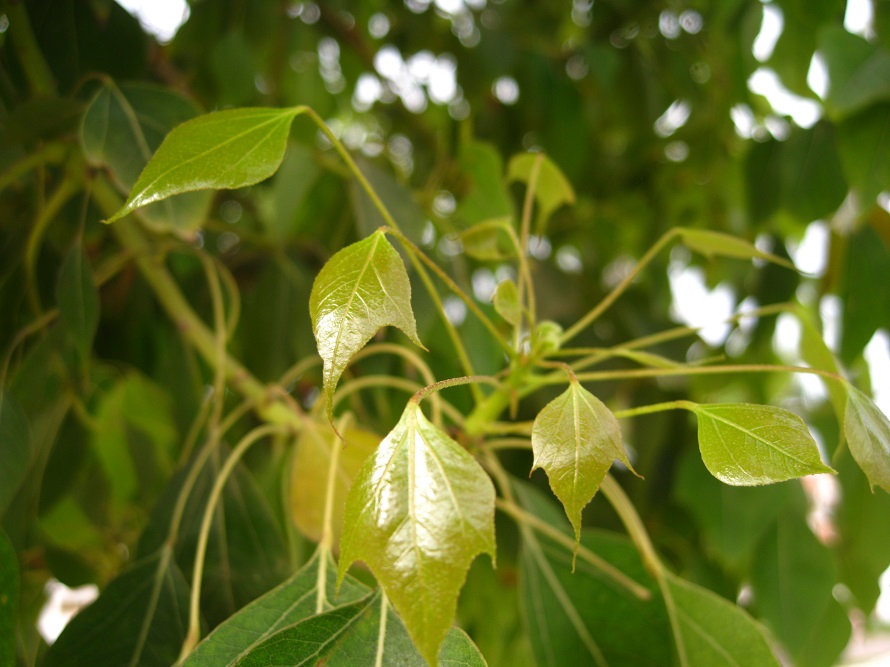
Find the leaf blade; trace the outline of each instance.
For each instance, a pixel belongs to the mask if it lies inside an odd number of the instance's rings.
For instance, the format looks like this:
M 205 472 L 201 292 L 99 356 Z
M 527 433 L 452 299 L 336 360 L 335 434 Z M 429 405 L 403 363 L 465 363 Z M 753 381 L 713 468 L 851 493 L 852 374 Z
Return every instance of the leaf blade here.
M 75 344 L 82 361 L 88 360 L 93 341 L 99 325 L 99 295 L 88 259 L 79 244 L 69 251 L 60 268 L 56 288 L 56 297 L 61 317 L 65 324 Z
M 32 435 L 26 414 L 8 392 L 0 387 L 0 459 L 3 463 L 0 467 L 0 518 L 4 513 L 24 480 L 31 462 Z
M 844 432 L 851 454 L 868 479 L 870 487 L 879 486 L 890 494 L 890 421 L 868 396 L 851 385 L 846 384 L 847 400 L 844 421 Z

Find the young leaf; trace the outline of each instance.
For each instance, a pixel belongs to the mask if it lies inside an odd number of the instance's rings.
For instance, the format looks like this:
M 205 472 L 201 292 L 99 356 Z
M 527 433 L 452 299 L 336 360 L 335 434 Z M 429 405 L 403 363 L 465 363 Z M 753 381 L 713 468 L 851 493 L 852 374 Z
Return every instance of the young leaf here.
M 722 404 L 700 405 L 690 404 L 689 408 L 697 415 L 699 445 L 703 461 L 712 475 L 729 485 L 746 486 L 769 484 L 816 473 L 835 473 L 833 469 L 822 463 L 817 446 L 806 424 L 796 415 L 786 410 L 771 406 L 744 404 Z
M 710 259 L 714 257 L 725 257 L 741 259 L 763 259 L 786 267 L 792 270 L 797 270 L 791 262 L 775 255 L 760 250 L 755 246 L 747 241 L 724 233 L 707 230 L 693 229 L 680 229 L 680 235 L 683 242 L 689 249 L 699 253 Z
M 454 616 L 458 594 L 471 561 L 482 551 L 495 557 L 494 512 L 494 487 L 486 473 L 466 451 L 426 419 L 416 403 L 409 401 L 400 420 L 360 471 L 347 498 L 345 525 L 341 542 L 340 581 L 354 560 L 365 560 L 402 618 L 420 652 L 428 662 L 433 663 Z
M 187 584 L 172 558 L 172 548 L 165 546 L 153 555 L 134 564 L 110 583 L 94 603 L 75 617 L 47 652 L 45 663 L 48 667 L 91 664 L 100 665 L 133 665 L 166 667 L 175 663 L 184 640 L 188 621 L 189 597 Z
M 575 194 L 571 185 L 559 168 L 546 155 L 539 153 L 523 153 L 513 157 L 508 166 L 507 181 L 521 181 L 527 184 L 537 161 L 540 162 L 535 195 L 539 208 L 536 225 L 537 234 L 543 233 L 548 219 L 562 204 L 573 204 L 575 200 Z
M 31 461 L 31 433 L 26 414 L 13 399 L 7 390 L 0 388 L 0 462 L 0 517 L 2 517 L 25 477 Z
M 467 255 L 475 259 L 486 261 L 499 261 L 513 258 L 516 254 L 516 245 L 510 242 L 508 229 L 512 220 L 510 215 L 498 218 L 484 221 L 460 233 L 458 237 Z
M 759 625 L 745 611 L 714 593 L 665 571 L 667 602 L 676 620 L 675 638 L 682 665 L 694 666 L 703 665 L 710 667 L 738 667 L 744 665 L 772 666 L 779 667 L 779 663 L 771 650 Z
M 534 455 L 533 470 L 541 468 L 547 473 L 552 491 L 562 503 L 575 531 L 576 547 L 580 539 L 582 509 L 590 502 L 616 458 L 632 470 L 622 439 L 619 424 L 609 409 L 574 379 L 567 390 L 544 407 L 535 419 L 532 431 L 532 444 Z
M 19 591 L 19 567 L 17 554 L 5 533 L 0 528 L 0 665 L 16 665 L 16 628 Z
M 400 329 L 419 347 L 424 348 L 417 336 L 416 324 L 411 306 L 411 288 L 407 273 L 401 258 L 380 230 L 365 239 L 350 245 L 334 254 L 323 267 L 314 281 L 310 296 L 310 313 L 318 351 L 324 362 L 323 380 L 329 416 L 332 408 L 332 398 L 338 381 L 352 356 L 362 348 L 381 327 L 394 326 Z
M 56 289 L 56 296 L 61 317 L 76 346 L 82 360 L 88 359 L 99 321 L 99 296 L 88 260 L 79 244 L 69 251 L 59 271 Z
M 396 665 L 408 667 L 424 667 L 427 663 L 412 644 L 403 624 L 378 591 L 370 594 L 360 600 L 311 617 L 279 631 L 246 653 L 235 663 L 240 667 L 266 667 L 271 664 L 283 664 L 279 661 L 285 656 L 287 665 L 311 667 L 322 664 L 326 667 L 352 667 L 356 665 Z M 450 628 L 436 660 L 429 663 L 447 667 L 485 667 L 484 659 L 467 635 L 456 628 Z M 201 662 L 194 665 L 217 666 L 220 662 Z
M 209 189 L 231 189 L 255 184 L 271 176 L 282 162 L 292 120 L 300 112 L 299 108 L 278 109 L 258 107 L 218 111 L 188 121 L 172 129 L 140 175 L 127 201 L 107 222 L 112 222 L 147 204 L 181 193 Z
M 519 326 L 522 319 L 522 306 L 519 300 L 518 290 L 515 283 L 512 280 L 508 279 L 500 282 L 497 286 L 493 295 L 492 300 L 496 312 L 506 321 L 514 326 Z
M 877 485 L 890 493 L 890 421 L 869 397 L 851 385 L 846 385 L 847 393 L 847 400 L 844 423 L 844 431 L 851 454 L 865 474 L 872 489 Z

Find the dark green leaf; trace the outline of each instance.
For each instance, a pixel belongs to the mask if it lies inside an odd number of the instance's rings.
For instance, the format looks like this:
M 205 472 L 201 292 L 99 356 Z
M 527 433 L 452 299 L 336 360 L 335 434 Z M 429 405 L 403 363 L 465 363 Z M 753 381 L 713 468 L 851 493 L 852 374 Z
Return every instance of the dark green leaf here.
M 571 184 L 556 164 L 545 155 L 541 153 L 523 153 L 513 157 L 508 166 L 507 177 L 508 181 L 518 181 L 529 184 L 532 173 L 537 169 L 537 182 L 535 188 L 535 197 L 539 208 L 537 216 L 536 228 L 537 234 L 543 234 L 546 228 L 546 224 L 551 215 L 563 205 L 575 203 L 575 194 Z
M 367 563 L 404 621 L 421 654 L 432 664 L 453 619 L 458 595 L 470 563 L 479 552 L 495 556 L 494 515 L 494 487 L 486 473 L 466 451 L 426 419 L 416 403 L 409 402 L 400 420 L 359 472 L 347 499 L 345 524 L 341 545 L 340 576 L 341 580 L 352 562 L 361 559 Z
M 871 106 L 859 113 L 844 120 L 840 125 L 838 131 L 838 146 L 843 166 L 849 183 L 858 196 L 861 207 L 867 208 L 873 205 L 879 193 L 890 189 L 890 103 L 883 102 Z
M 614 416 L 604 404 L 574 379 L 565 392 L 545 406 L 535 419 L 532 434 L 534 457 L 533 470 L 541 468 L 547 473 L 552 491 L 562 503 L 574 528 L 576 543 L 580 540 L 581 512 L 594 496 L 613 462 L 617 459 L 632 469 L 623 443 L 619 424 Z
M 890 98 L 890 53 L 879 46 L 871 44 L 861 37 L 852 34 L 838 25 L 823 30 L 819 38 L 819 49 L 827 68 L 829 87 L 825 100 L 827 110 L 837 120 L 863 109 L 876 100 Z
M 333 395 L 340 377 L 352 356 L 357 352 L 384 326 L 394 326 L 400 329 L 419 347 L 423 347 L 417 336 L 415 320 L 411 306 L 411 288 L 404 262 L 380 230 L 367 238 L 344 248 L 331 257 L 315 279 L 310 297 L 310 314 L 318 350 L 324 362 L 324 385 L 329 414 Z
M 185 122 L 170 132 L 140 175 L 123 207 L 107 221 L 112 222 L 147 204 L 181 193 L 209 189 L 231 189 L 255 184 L 271 176 L 277 169 L 283 158 L 292 121 L 299 112 L 299 108 L 280 109 L 259 107 L 218 111 Z
M 847 388 L 847 402 L 844 423 L 844 432 L 851 454 L 866 475 L 872 488 L 879 486 L 890 493 L 890 421 L 868 396 L 848 383 Z
M 49 667 L 69 665 L 131 665 L 167 667 L 176 661 L 186 635 L 189 593 L 187 583 L 173 560 L 171 548 L 165 547 L 153 555 L 134 564 L 111 582 L 93 604 L 75 617 L 47 652 L 45 664 Z
M 673 608 L 679 632 L 677 648 L 683 665 L 717 667 L 778 666 L 779 662 L 771 650 L 759 625 L 741 608 L 710 591 L 665 571 L 667 591 L 671 598 L 665 602 Z
M 698 438 L 703 461 L 713 475 L 729 485 L 747 486 L 773 483 L 817 473 L 834 472 L 831 468 L 822 463 L 816 443 L 803 420 L 789 411 L 771 406 L 744 404 L 713 404 L 709 405 L 693 405 L 689 408 L 697 415 L 699 432 Z
M 520 325 L 522 320 L 522 305 L 519 300 L 518 290 L 516 285 L 512 280 L 508 279 L 499 283 L 496 288 L 492 298 L 492 302 L 496 311 L 502 318 L 515 327 Z
M 16 629 L 18 613 L 18 604 L 20 583 L 18 557 L 12 545 L 4 532 L 0 529 L 0 665 L 9 666 L 16 664 Z
M 56 296 L 61 317 L 76 346 L 82 360 L 88 360 L 99 321 L 99 296 L 88 259 L 78 244 L 70 250 L 60 268 L 56 288 Z
M 782 180 L 781 185 L 782 202 L 784 209 L 794 215 L 804 224 L 833 214 L 842 203 L 848 191 L 836 143 L 834 125 L 824 121 L 809 129 L 796 129 L 782 145 L 780 155 Z
M 2 517 L 24 479 L 31 461 L 31 432 L 26 415 L 5 388 L 0 388 L 0 459 L 3 463 L 0 467 L 0 517 Z

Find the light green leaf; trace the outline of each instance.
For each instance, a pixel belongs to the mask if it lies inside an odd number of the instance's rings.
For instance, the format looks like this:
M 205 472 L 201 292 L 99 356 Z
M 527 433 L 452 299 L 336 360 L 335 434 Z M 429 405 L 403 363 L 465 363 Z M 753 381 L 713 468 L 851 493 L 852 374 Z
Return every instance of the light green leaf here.
M 508 234 L 512 219 L 508 216 L 484 221 L 460 233 L 458 237 L 467 255 L 475 259 L 486 261 L 498 261 L 512 258 L 516 256 L 516 245 L 510 241 Z
M 17 554 L 5 533 L 0 528 L 0 665 L 16 665 L 16 629 L 18 610 L 19 588 L 19 566 Z
M 844 371 L 835 355 L 828 347 L 822 334 L 803 307 L 796 308 L 795 314 L 801 325 L 801 334 L 800 351 L 803 359 L 812 367 L 834 373 L 843 377 Z M 847 396 L 845 388 L 841 383 L 824 378 L 820 378 L 827 392 L 839 423 L 843 423 Z
M 573 204 L 575 200 L 575 193 L 569 181 L 555 163 L 542 153 L 525 153 L 514 156 L 509 162 L 507 176 L 508 181 L 519 181 L 528 184 L 534 169 L 539 168 L 535 190 L 535 197 L 539 207 L 536 224 L 537 233 L 542 234 L 551 215 L 564 204 Z
M 506 217 L 511 219 L 513 211 L 512 201 L 502 179 L 503 165 L 499 151 L 493 145 L 483 142 L 473 141 L 462 144 L 458 158 L 459 166 L 467 177 L 465 193 L 456 210 L 455 217 L 468 226 L 474 225 L 483 221 Z
M 712 592 L 664 571 L 666 603 L 676 619 L 675 636 L 682 665 L 716 667 L 780 666 L 768 644 L 762 629 L 744 610 Z
M 788 261 L 775 255 L 760 250 L 747 241 L 724 233 L 707 230 L 685 229 L 680 230 L 680 236 L 683 242 L 688 248 L 705 256 L 710 259 L 717 257 L 725 257 L 741 259 L 760 259 L 767 260 L 796 271 L 796 267 Z
M 31 460 L 31 434 L 27 416 L 7 390 L 0 388 L 0 462 L 0 517 L 2 517 L 26 476 Z
M 699 445 L 703 460 L 710 473 L 725 483 L 737 486 L 749 486 L 773 483 L 812 474 L 835 472 L 821 462 L 817 445 L 806 424 L 796 415 L 786 410 L 771 406 L 744 404 L 720 404 L 702 405 L 690 404 L 686 406 L 697 415 Z
M 580 539 L 582 509 L 590 502 L 615 459 L 619 460 L 632 470 L 621 436 L 620 426 L 611 411 L 598 399 L 574 379 L 567 390 L 544 407 L 535 419 L 532 431 L 532 444 L 534 455 L 533 470 L 541 468 L 547 473 L 551 488 L 565 508 L 566 513 L 574 528 L 576 547 Z
M 861 37 L 852 34 L 839 26 L 833 26 L 823 31 L 819 39 L 819 50 L 827 67 L 829 87 L 825 100 L 827 111 L 837 120 L 864 108 L 876 100 L 890 98 L 890 53 L 877 45 L 871 44 Z
M 195 117 L 200 112 L 195 104 L 175 91 L 151 84 L 139 83 L 116 84 L 107 79 L 90 102 L 84 114 L 80 134 L 84 154 L 91 165 L 107 168 L 113 179 L 123 193 L 130 190 L 166 135 L 179 124 Z M 154 229 L 188 231 L 201 225 L 209 207 L 211 195 L 203 192 L 186 194 L 146 207 L 140 215 Z
M 378 591 L 370 594 L 360 600 L 303 620 L 276 633 L 254 648 L 235 663 L 240 667 L 266 667 L 271 664 L 280 664 L 281 657 L 286 655 L 286 665 L 312 667 L 323 664 L 327 667 L 352 667 L 358 665 L 376 665 L 391 667 L 424 667 L 427 663 L 418 653 L 399 618 Z M 484 667 L 486 663 L 467 635 L 457 628 L 450 628 L 436 660 L 430 663 L 446 667 Z M 218 662 L 198 663 L 216 667 Z
M 93 341 L 99 324 L 99 295 L 88 260 L 81 247 L 77 245 L 70 250 L 60 268 L 56 288 L 56 297 L 61 317 L 80 355 L 81 360 L 85 361 L 89 359 Z
M 508 279 L 500 282 L 497 286 L 492 297 L 492 302 L 497 313 L 506 321 L 514 326 L 520 326 L 522 319 L 522 306 L 519 300 L 518 290 L 516 285 L 512 280 Z
M 166 667 L 175 663 L 186 634 L 189 601 L 188 586 L 172 558 L 172 551 L 168 545 L 153 555 L 134 564 L 110 583 L 95 603 L 75 616 L 46 654 L 45 666 L 52 667 L 71 665 L 132 665 Z
M 336 593 L 336 565 L 328 553 L 322 554 L 317 550 L 310 560 L 285 582 L 258 598 L 229 618 L 200 643 L 184 662 L 183 667 L 235 665 L 252 649 L 277 632 L 318 613 L 331 610 L 335 602 L 340 605 L 358 600 L 369 593 L 368 587 L 352 577 L 347 577 Z
M 271 176 L 282 162 L 292 121 L 301 108 L 280 109 L 259 107 L 218 111 L 188 121 L 172 129 L 140 175 L 125 205 L 107 221 L 112 222 L 147 204 L 181 193 L 209 189 L 231 189 L 255 184 Z
M 482 551 L 495 557 L 494 510 L 494 487 L 486 473 L 466 451 L 426 419 L 416 403 L 409 401 L 401 418 L 360 472 L 347 497 L 345 526 L 341 544 L 340 581 L 353 561 L 361 559 L 367 563 L 404 621 L 422 656 L 432 664 L 453 619 L 458 595 L 471 561 Z
M 417 336 L 415 320 L 411 306 L 411 288 L 404 262 L 380 230 L 367 238 L 343 248 L 331 257 L 315 279 L 310 296 L 310 313 L 318 351 L 324 362 L 323 380 L 329 415 L 331 411 L 331 401 L 339 379 L 352 356 L 357 352 L 384 326 L 394 326 L 400 329 L 419 347 L 424 348 Z
M 873 491 L 876 485 L 890 493 L 890 421 L 868 396 L 851 385 L 846 385 L 847 393 L 847 400 L 844 423 L 844 431 L 851 454 L 866 475 Z

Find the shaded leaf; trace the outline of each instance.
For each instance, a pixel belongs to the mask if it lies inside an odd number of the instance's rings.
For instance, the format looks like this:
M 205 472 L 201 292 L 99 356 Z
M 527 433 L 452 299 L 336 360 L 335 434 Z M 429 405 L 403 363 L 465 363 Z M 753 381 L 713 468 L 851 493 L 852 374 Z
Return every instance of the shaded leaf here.
M 31 461 L 31 434 L 27 416 L 7 390 L 0 388 L 0 462 L 0 517 L 2 517 L 25 477 Z
M 833 472 L 831 468 L 822 463 L 817 446 L 806 424 L 796 415 L 786 410 L 772 406 L 745 404 L 721 404 L 703 405 L 689 404 L 689 408 L 698 417 L 698 438 L 703 461 L 711 474 L 727 484 L 738 486 L 760 485 L 783 481 L 811 474 Z
M 131 665 L 167 667 L 175 663 L 185 637 L 188 623 L 188 587 L 172 556 L 172 549 L 165 547 L 149 557 L 134 564 L 111 582 L 92 605 L 78 613 L 47 652 L 45 664 L 49 667 L 64 665 Z
M 840 119 L 864 108 L 876 100 L 890 98 L 890 53 L 879 46 L 871 44 L 863 38 L 849 32 L 840 26 L 833 26 L 824 30 L 819 37 L 819 51 L 823 58 L 827 69 L 829 87 L 825 99 L 826 108 L 835 119 Z
M 869 225 L 864 225 L 847 239 L 843 261 L 848 268 L 842 278 L 840 295 L 845 302 L 841 316 L 841 338 L 838 352 L 840 357 L 847 365 L 853 366 L 879 327 L 890 327 L 890 291 L 882 287 L 890 282 L 890 253 L 875 230 Z
M 497 313 L 506 321 L 515 327 L 520 325 L 522 320 L 522 305 L 519 300 L 518 290 L 516 284 L 511 279 L 501 281 L 497 286 L 492 297 L 492 302 Z
M 548 220 L 553 213 L 564 204 L 573 204 L 575 200 L 575 194 L 571 184 L 556 164 L 545 155 L 541 153 L 525 153 L 513 156 L 508 166 L 507 177 L 508 181 L 519 181 L 528 184 L 533 171 L 537 168 L 538 172 L 535 196 L 539 208 L 536 220 L 536 230 L 538 234 L 543 234 Z
M 834 125 L 825 120 L 808 129 L 796 129 L 782 144 L 779 152 L 781 175 L 781 196 L 784 209 L 796 216 L 801 222 L 806 223 L 830 215 L 836 211 L 846 197 L 848 190 L 837 148 Z
M 316 614 L 333 608 L 335 602 L 340 605 L 355 601 L 369 593 L 369 589 L 363 584 L 348 575 L 336 593 L 336 565 L 329 553 L 322 555 L 317 550 L 312 558 L 285 582 L 250 603 L 220 625 L 196 647 L 184 663 L 182 667 L 195 667 L 201 665 L 234 665 L 253 648 L 280 630 Z
M 707 230 L 693 229 L 681 229 L 680 236 L 683 242 L 688 248 L 705 256 L 710 259 L 717 257 L 725 257 L 741 259 L 763 259 L 796 270 L 793 264 L 778 256 L 760 250 L 755 246 L 747 241 L 724 233 Z
M 838 147 L 845 173 L 850 186 L 857 195 L 861 206 L 867 208 L 873 205 L 878 195 L 883 191 L 890 189 L 890 103 L 882 102 L 870 106 L 862 111 L 844 120 L 838 127 Z
M 460 233 L 458 237 L 467 255 L 476 259 L 484 261 L 496 261 L 513 258 L 516 254 L 516 247 L 508 238 L 509 232 L 505 230 L 511 225 L 511 219 L 508 215 L 500 218 L 484 221 Z
M 562 503 L 574 528 L 576 545 L 580 539 L 581 512 L 594 496 L 614 460 L 619 460 L 632 470 L 622 439 L 618 421 L 605 405 L 576 381 L 572 380 L 568 389 L 542 409 L 535 419 L 532 432 L 532 444 L 534 455 L 533 470 L 541 468 L 547 473 L 552 491 Z
M 287 665 L 302 666 L 351 667 L 355 665 L 368 665 L 422 667 L 428 664 L 412 644 L 403 624 L 378 591 L 370 594 L 360 600 L 309 618 L 276 633 L 254 648 L 235 664 L 244 667 L 254 666 L 261 667 L 277 663 L 286 655 Z M 484 667 L 486 662 L 466 634 L 456 628 L 450 628 L 435 662 L 431 663 L 447 667 Z M 386 612 L 384 622 L 383 608 Z
M 107 220 L 112 222 L 147 204 L 181 193 L 209 189 L 231 189 L 255 184 L 271 176 L 282 162 L 292 121 L 301 108 L 276 109 L 258 107 L 217 111 L 185 122 L 172 130 L 165 139 L 140 175 L 123 207 Z
M 740 667 L 751 665 L 778 667 L 779 663 L 769 647 L 761 628 L 744 610 L 712 592 L 665 571 L 666 594 L 671 598 L 665 602 L 674 608 L 677 624 L 677 647 L 681 657 L 681 664 L 693 666 L 704 665 L 711 667 L 727 666 Z
M 364 462 L 378 446 L 381 438 L 370 431 L 357 427 L 346 428 L 340 440 L 329 423 L 325 421 L 316 423 L 302 430 L 296 444 L 296 451 L 292 461 L 290 491 L 290 511 L 297 528 L 310 539 L 317 541 L 321 540 L 324 522 L 324 502 L 333 447 L 339 448 L 331 522 L 332 544 L 337 545 L 342 532 L 347 493 Z
M 476 141 L 462 143 L 458 158 L 459 165 L 467 178 L 466 191 L 457 208 L 455 216 L 469 226 L 488 220 L 506 217 L 512 218 L 513 208 L 511 199 L 502 179 L 503 167 L 501 156 L 497 149 L 490 144 Z
M 486 473 L 467 452 L 426 419 L 416 403 L 409 402 L 397 424 L 362 468 L 347 497 L 345 526 L 341 544 L 340 580 L 354 560 L 365 560 L 402 618 L 420 652 L 429 662 L 433 661 L 453 619 L 458 595 L 470 563 L 481 551 L 495 556 L 494 515 L 494 487 Z
M 88 360 L 99 321 L 99 295 L 88 260 L 81 247 L 77 245 L 68 252 L 60 268 L 56 287 L 56 297 L 61 317 L 83 361 Z
M 334 254 L 323 267 L 314 281 L 310 297 L 310 313 L 318 351 L 324 362 L 324 386 L 329 416 L 331 412 L 331 403 L 336 386 L 351 357 L 357 352 L 384 326 L 394 326 L 400 329 L 419 347 L 423 347 L 417 336 L 415 320 L 411 306 L 411 288 L 407 273 L 401 258 L 380 230 L 367 238 L 346 247 Z
M 356 156 L 355 160 L 358 167 L 393 218 L 397 220 L 401 231 L 413 242 L 420 243 L 423 237 L 424 229 L 428 221 L 428 216 L 418 204 L 409 187 L 397 180 L 393 174 L 379 167 L 372 161 Z M 356 179 L 352 178 L 350 182 L 350 191 L 358 229 L 361 236 L 369 235 L 387 223 L 368 194 Z
M 16 665 L 16 629 L 18 612 L 19 584 L 19 566 L 17 554 L 5 533 L 0 528 L 0 665 Z
M 848 383 L 847 388 L 847 400 L 844 423 L 844 432 L 851 453 L 856 462 L 865 473 L 873 490 L 876 485 L 890 493 L 890 421 L 868 396 Z

